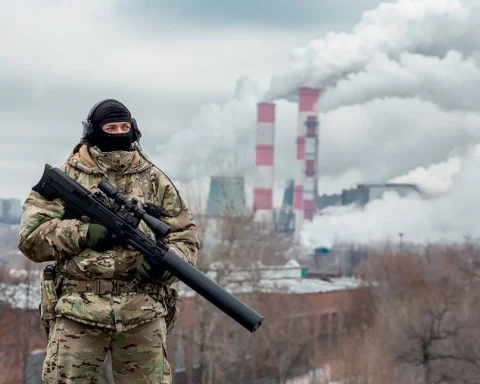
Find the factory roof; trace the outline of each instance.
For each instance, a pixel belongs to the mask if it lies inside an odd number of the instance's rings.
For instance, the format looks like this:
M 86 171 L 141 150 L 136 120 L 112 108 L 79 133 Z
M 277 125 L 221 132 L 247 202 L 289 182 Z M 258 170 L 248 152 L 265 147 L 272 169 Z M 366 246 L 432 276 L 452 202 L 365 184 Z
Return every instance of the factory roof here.
M 305 269 L 295 260 L 291 260 L 282 266 L 265 266 L 259 263 L 249 268 L 233 268 L 233 272 L 229 273 L 228 277 L 224 283 L 220 282 L 223 287 L 230 292 L 236 294 L 259 292 L 268 293 L 291 294 L 325 293 L 329 292 L 346 290 L 358 288 L 362 282 L 352 277 L 316 278 L 308 278 Z M 176 287 L 181 295 L 185 297 L 192 297 L 195 293 L 183 283 L 179 282 Z M 224 266 L 218 262 L 213 264 L 211 270 L 206 274 L 217 282 L 217 275 L 216 270 L 221 270 Z
M 309 278 L 305 276 L 306 269 L 293 259 L 282 266 L 265 266 L 259 263 L 250 268 L 237 268 L 230 274 L 227 282 L 221 285 L 230 292 L 234 294 L 257 292 L 285 294 L 296 294 L 323 293 L 353 289 L 359 287 L 360 281 L 353 278 L 344 277 L 324 279 L 320 278 Z M 9 284 L 0 284 L 0 301 L 14 307 L 24 309 L 37 309 L 40 301 L 40 280 L 38 283 L 13 285 Z M 195 295 L 194 291 L 181 282 L 174 284 L 182 297 L 191 297 Z M 207 275 L 216 281 L 216 273 L 224 267 L 222 263 L 215 262 Z M 258 278 L 251 277 L 258 276 Z
M 358 187 L 375 188 L 410 188 L 415 190 L 420 193 L 420 191 L 417 184 L 409 183 L 364 183 L 362 184 L 358 184 Z

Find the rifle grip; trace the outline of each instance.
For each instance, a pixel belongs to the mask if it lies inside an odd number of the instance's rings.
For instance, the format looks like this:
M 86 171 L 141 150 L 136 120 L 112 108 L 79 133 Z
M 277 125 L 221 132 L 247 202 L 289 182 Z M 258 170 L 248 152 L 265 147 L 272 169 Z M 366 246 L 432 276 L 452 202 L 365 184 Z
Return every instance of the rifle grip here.
M 80 220 L 81 218 L 76 212 L 69 208 L 68 204 L 66 204 L 65 209 L 65 211 L 63 217 L 64 220 L 75 219 L 76 219 Z

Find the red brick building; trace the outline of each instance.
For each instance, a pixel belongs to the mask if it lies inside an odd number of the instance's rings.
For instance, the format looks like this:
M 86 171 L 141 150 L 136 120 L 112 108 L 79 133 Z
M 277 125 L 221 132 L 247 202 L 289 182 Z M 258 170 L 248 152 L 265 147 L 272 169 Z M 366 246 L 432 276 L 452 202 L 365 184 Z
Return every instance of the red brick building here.
M 265 317 L 264 324 L 253 335 L 201 298 L 184 296 L 181 304 L 181 315 L 172 335 L 168 338 L 168 358 L 174 373 L 175 384 L 200 384 L 206 357 L 213 366 L 209 368 L 214 372 L 223 369 L 222 363 L 229 367 L 229 383 L 242 374 L 247 382 L 276 383 L 279 377 L 299 378 L 318 373 L 330 360 L 332 350 L 342 330 L 345 318 L 355 301 L 357 285 L 352 279 L 285 278 L 268 281 L 269 289 L 259 293 L 238 296 Z M 2 307 L 0 311 L 0 355 L 1 367 L 0 384 L 22 384 L 25 352 L 46 348 L 45 333 L 39 322 L 37 310 L 26 311 Z M 198 340 L 206 328 L 210 333 L 206 340 Z M 208 348 L 213 349 L 213 355 L 208 355 Z M 208 316 L 203 312 L 209 307 Z M 214 323 L 208 323 L 214 317 Z
M 264 323 L 256 333 L 252 334 L 223 315 L 223 323 L 216 323 L 216 332 L 220 334 L 228 334 L 229 341 L 217 348 L 224 348 L 227 354 L 229 349 L 244 348 L 241 343 L 247 343 L 247 356 L 241 356 L 249 361 L 247 369 L 242 358 L 230 364 L 239 364 L 238 370 L 232 369 L 233 378 L 243 374 L 245 382 L 276 383 L 279 377 L 297 377 L 319 373 L 330 361 L 332 352 L 342 331 L 345 318 L 352 308 L 357 290 L 354 284 L 346 279 L 333 279 L 329 282 L 319 279 L 296 279 L 292 283 L 293 292 L 272 292 L 256 293 L 254 299 L 249 295 L 239 296 L 243 301 L 251 302 L 251 306 L 265 317 Z M 174 332 L 168 339 L 168 353 L 176 384 L 201 384 L 202 342 L 198 340 L 199 327 L 197 323 L 202 321 L 199 317 L 199 304 L 204 305 L 205 301 L 201 298 L 188 298 L 182 302 L 182 313 Z M 304 285 L 307 292 L 295 292 L 295 286 Z M 283 364 L 284 370 L 280 373 L 277 366 L 282 359 L 288 362 Z
M 44 330 L 41 326 L 37 312 L 18 309 L 12 309 L 4 306 L 0 306 L 0 384 L 18 384 L 23 383 L 24 371 L 24 363 L 30 352 L 40 349 L 44 349 L 46 345 L 46 335 Z

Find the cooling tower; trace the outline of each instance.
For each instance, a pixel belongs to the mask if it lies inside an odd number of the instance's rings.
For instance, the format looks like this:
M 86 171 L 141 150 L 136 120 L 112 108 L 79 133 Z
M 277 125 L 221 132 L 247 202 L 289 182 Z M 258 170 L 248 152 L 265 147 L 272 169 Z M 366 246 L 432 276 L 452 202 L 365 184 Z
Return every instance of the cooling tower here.
M 206 212 L 207 216 L 215 217 L 226 216 L 244 216 L 248 214 L 248 211 L 246 206 L 244 178 L 242 177 L 236 177 L 214 176 L 211 180 L 207 204 L 207 208 Z

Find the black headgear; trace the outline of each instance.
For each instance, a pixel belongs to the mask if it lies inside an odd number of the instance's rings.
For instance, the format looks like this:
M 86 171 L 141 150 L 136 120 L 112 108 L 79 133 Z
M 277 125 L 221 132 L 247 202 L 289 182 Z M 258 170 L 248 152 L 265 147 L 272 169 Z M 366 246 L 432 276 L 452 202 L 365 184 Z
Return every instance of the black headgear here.
M 139 141 L 141 134 L 139 130 L 135 119 L 131 115 L 125 105 L 114 99 L 105 99 L 95 104 L 89 112 L 86 120 L 82 122 L 83 130 L 82 141 L 99 147 L 99 149 L 106 152 L 116 150 L 129 150 L 134 142 Z M 104 124 L 116 121 L 128 121 L 131 125 L 131 130 L 126 134 L 109 134 L 100 129 Z

